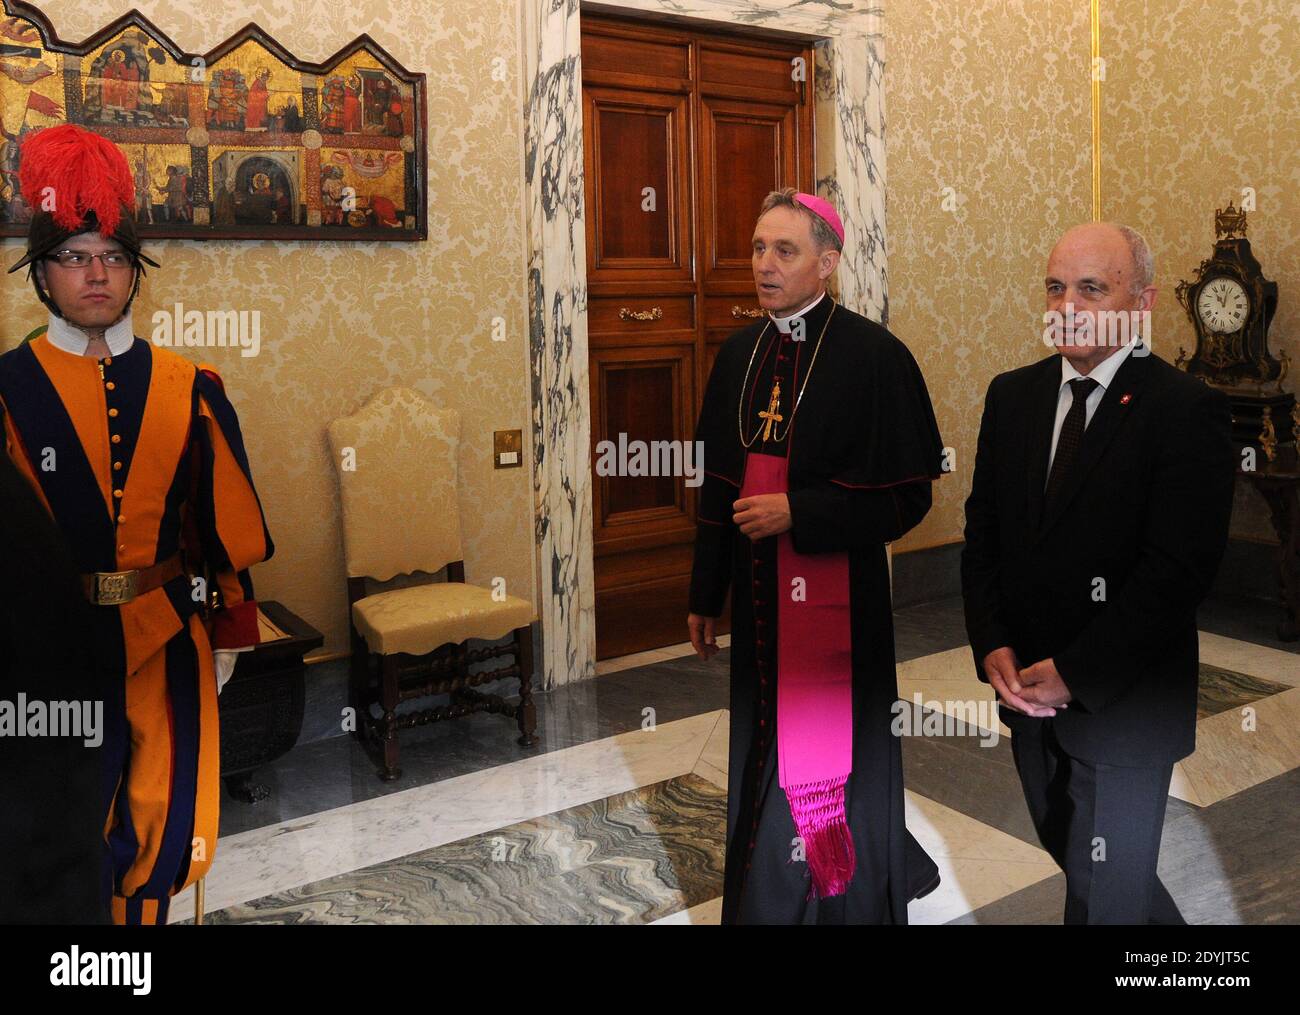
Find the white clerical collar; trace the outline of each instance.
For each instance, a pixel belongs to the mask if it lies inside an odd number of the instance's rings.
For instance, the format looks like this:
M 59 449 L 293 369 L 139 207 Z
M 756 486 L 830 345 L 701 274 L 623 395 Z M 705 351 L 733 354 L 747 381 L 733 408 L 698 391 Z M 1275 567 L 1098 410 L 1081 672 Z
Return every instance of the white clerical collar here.
M 790 322 L 795 318 L 804 315 L 819 303 L 825 296 L 827 290 L 823 289 L 816 299 L 800 310 L 786 317 L 780 318 L 774 316 L 769 312 L 769 316 L 779 331 L 784 334 L 790 333 L 792 329 Z
M 51 311 L 46 336 L 50 344 L 63 351 L 80 356 L 85 354 L 91 338 L 82 330 Z M 106 329 L 104 336 L 110 355 L 122 355 L 130 349 L 134 341 L 133 327 L 131 310 L 129 306 L 121 319 Z

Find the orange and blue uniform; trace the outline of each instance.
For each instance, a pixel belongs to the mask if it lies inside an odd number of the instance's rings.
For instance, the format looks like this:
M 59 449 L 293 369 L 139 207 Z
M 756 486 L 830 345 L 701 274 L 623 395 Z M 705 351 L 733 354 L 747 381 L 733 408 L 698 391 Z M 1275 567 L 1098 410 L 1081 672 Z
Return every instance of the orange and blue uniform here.
M 6 450 L 39 495 L 66 538 L 79 568 L 87 574 L 149 568 L 181 555 L 185 571 L 119 605 L 96 605 L 92 637 L 104 673 L 103 787 L 107 863 L 103 882 L 116 924 L 165 923 L 170 897 L 204 876 L 212 864 L 218 835 L 220 746 L 213 649 L 243 648 L 258 643 L 257 611 L 248 568 L 271 557 L 274 549 L 255 489 L 237 418 L 216 372 L 136 337 L 126 352 L 98 359 L 66 352 L 43 335 L 0 357 L 0 401 Z M 219 588 L 219 606 L 205 616 L 206 587 L 194 579 L 203 575 Z

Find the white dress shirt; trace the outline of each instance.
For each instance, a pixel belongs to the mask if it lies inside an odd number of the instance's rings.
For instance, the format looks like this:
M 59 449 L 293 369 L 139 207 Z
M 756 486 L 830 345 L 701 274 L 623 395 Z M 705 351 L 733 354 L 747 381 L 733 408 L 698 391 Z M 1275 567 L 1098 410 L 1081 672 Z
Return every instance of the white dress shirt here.
M 1061 356 L 1062 375 L 1058 396 L 1058 402 L 1050 448 L 1047 472 L 1049 479 L 1057 445 L 1064 421 L 1073 403 L 1073 391 L 1068 384 L 1071 380 L 1085 376 L 1099 383 L 1088 395 L 1085 410 L 1085 429 L 1090 422 L 1109 385 L 1136 343 L 1129 343 L 1094 367 L 1088 375 L 1080 374 L 1066 357 Z

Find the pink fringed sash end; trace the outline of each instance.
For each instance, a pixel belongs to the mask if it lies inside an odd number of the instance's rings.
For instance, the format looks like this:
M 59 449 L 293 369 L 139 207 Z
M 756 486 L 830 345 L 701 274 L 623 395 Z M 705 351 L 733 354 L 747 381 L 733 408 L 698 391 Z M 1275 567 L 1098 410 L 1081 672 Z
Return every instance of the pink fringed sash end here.
M 848 775 L 832 778 L 785 788 L 797 830 L 803 841 L 806 859 L 811 873 L 812 883 L 809 899 L 830 897 L 844 894 L 855 870 L 856 858 L 853 842 L 846 818 L 844 789 Z

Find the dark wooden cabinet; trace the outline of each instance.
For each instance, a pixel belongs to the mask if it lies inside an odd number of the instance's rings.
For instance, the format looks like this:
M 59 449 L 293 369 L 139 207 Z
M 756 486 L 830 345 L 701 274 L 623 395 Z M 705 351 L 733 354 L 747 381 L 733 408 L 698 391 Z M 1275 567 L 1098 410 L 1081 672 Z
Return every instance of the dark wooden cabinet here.
M 305 697 L 305 654 L 323 646 L 323 635 L 276 601 L 262 601 L 258 607 L 268 619 L 287 635 L 240 654 L 234 671 L 219 696 L 221 774 L 232 797 L 251 804 L 265 798 L 270 790 L 253 780 L 255 770 L 281 757 L 295 746 L 302 728 Z
M 810 45 L 583 13 L 582 43 L 589 350 L 593 463 L 604 441 L 691 441 L 709 371 L 723 339 L 758 315 L 750 263 L 750 240 L 758 206 L 769 191 L 787 186 L 813 190 L 813 53 Z M 604 658 L 684 641 L 695 524 L 695 492 L 682 475 L 652 476 L 602 475 L 593 468 L 597 656 Z

